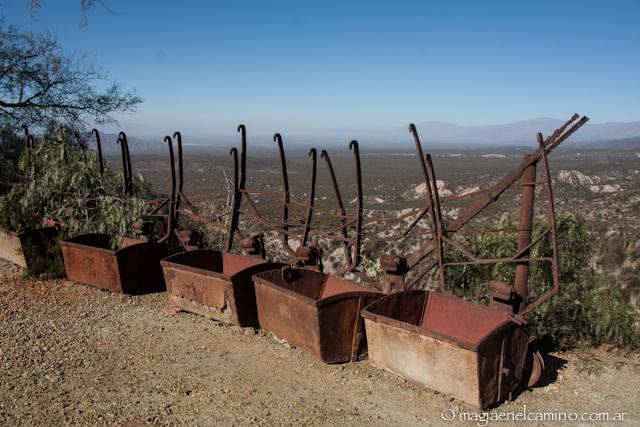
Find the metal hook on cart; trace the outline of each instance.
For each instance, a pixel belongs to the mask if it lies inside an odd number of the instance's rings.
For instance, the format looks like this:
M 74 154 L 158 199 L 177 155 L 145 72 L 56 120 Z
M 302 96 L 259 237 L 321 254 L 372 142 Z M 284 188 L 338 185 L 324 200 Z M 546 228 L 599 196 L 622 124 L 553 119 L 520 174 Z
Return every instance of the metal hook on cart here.
M 130 154 L 127 137 L 125 133 L 121 131 L 118 138 L 121 144 L 123 153 L 123 166 L 126 171 L 125 176 L 125 194 L 130 197 L 133 193 L 133 182 L 131 161 Z
M 348 233 L 346 221 L 346 212 L 335 174 L 333 166 L 327 151 L 323 149 L 321 152 L 321 157 L 325 160 L 331 179 L 339 210 L 341 216 L 340 220 L 341 226 L 341 233 L 345 239 L 344 244 L 345 258 L 352 264 L 353 256 L 352 258 L 351 248 L 348 241 L 345 240 L 348 238 Z
M 363 197 L 361 164 L 358 141 L 352 140 L 349 145 L 349 149 L 353 151 L 356 168 L 357 201 L 356 212 L 357 217 L 356 224 L 356 232 L 354 249 L 352 253 L 351 267 L 354 268 L 360 263 L 360 249 L 362 234 Z
M 104 170 L 101 143 L 99 132 L 95 127 L 91 132 L 95 135 L 96 140 L 96 144 L 98 156 L 99 166 L 100 170 L 100 174 L 103 175 Z
M 309 233 L 311 228 L 311 222 L 313 214 L 314 205 L 315 199 L 316 175 L 317 167 L 317 151 L 315 148 L 311 148 L 308 155 L 312 158 L 311 183 L 307 207 L 307 212 L 305 222 L 303 235 L 301 239 L 301 246 L 306 248 Z
M 286 232 L 282 234 L 282 242 L 285 249 L 292 256 L 294 252 L 288 244 L 288 239 L 289 237 L 287 233 L 289 229 L 288 221 L 289 219 L 289 212 L 290 194 L 288 176 L 286 161 L 281 133 L 274 133 L 273 139 L 276 144 L 277 142 L 281 166 L 281 170 L 283 178 L 284 195 L 283 196 L 283 216 L 282 220 L 283 222 L 282 229 Z
M 173 139 L 169 136 L 164 137 L 164 142 L 168 145 L 169 153 L 171 176 L 171 190 L 169 202 L 169 216 L 167 224 L 167 231 L 165 235 L 158 240 L 158 243 L 162 243 L 169 239 L 169 238 L 173 232 L 174 227 L 175 213 L 175 206 L 176 184 L 176 176 L 174 155 L 173 148 Z
M 237 148 L 233 147 L 229 153 L 233 158 L 233 168 L 234 172 L 233 177 L 233 195 L 231 217 L 228 228 L 226 247 L 226 251 L 229 252 L 232 248 L 234 235 L 237 230 L 239 218 L 239 200 L 241 196 L 239 191 L 238 153 Z

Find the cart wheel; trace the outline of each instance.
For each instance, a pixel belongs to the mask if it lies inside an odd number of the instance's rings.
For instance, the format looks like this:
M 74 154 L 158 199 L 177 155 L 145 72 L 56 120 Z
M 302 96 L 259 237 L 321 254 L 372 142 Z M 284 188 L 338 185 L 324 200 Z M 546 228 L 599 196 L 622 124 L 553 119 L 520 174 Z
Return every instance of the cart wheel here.
M 527 365 L 531 364 L 531 370 L 529 378 L 527 385 L 530 387 L 534 386 L 540 379 L 545 367 L 544 359 L 539 351 L 535 350 L 536 351 L 529 351 L 527 357 L 527 358 L 531 360 L 527 362 Z

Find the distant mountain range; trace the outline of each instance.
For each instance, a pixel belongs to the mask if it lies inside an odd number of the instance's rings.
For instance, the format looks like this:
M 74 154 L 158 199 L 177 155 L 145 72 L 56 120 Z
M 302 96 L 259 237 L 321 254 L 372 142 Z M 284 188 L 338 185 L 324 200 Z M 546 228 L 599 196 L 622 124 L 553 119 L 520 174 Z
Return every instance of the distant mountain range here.
M 504 145 L 535 144 L 535 136 L 537 132 L 542 132 L 546 136 L 562 125 L 564 120 L 549 118 L 537 118 L 529 120 L 497 125 L 471 126 L 462 126 L 447 122 L 421 122 L 416 124 L 421 136 L 435 142 L 452 142 L 464 144 L 493 145 Z M 589 142 L 617 140 L 640 137 L 640 121 L 634 122 L 587 123 L 570 138 L 575 142 Z
M 563 124 L 565 120 L 550 118 L 538 118 L 506 124 L 475 126 L 463 126 L 448 122 L 430 121 L 415 123 L 423 142 L 434 148 L 472 148 L 518 146 L 536 146 L 536 132 L 542 132 L 546 137 Z M 632 122 L 587 123 L 570 138 L 571 146 L 601 148 L 607 147 L 640 149 L 640 121 Z M 353 132 L 353 136 L 359 139 L 362 143 L 380 147 L 386 144 L 400 149 L 412 147 L 412 141 L 406 126 L 391 129 L 374 131 L 361 130 Z M 314 146 L 324 147 L 335 146 L 346 146 L 344 135 L 336 136 L 327 131 L 327 135 L 288 135 L 287 142 L 290 148 Z M 233 134 L 231 138 L 217 136 L 184 138 L 185 146 L 191 146 L 190 151 L 197 150 L 196 146 L 205 149 L 209 147 L 225 147 L 239 142 L 238 137 Z M 160 140 L 148 140 L 127 136 L 131 150 L 146 152 L 166 149 Z M 117 134 L 101 134 L 104 152 L 119 152 L 120 148 L 116 143 Z M 273 145 L 270 136 L 262 135 L 251 135 L 251 147 L 272 149 Z

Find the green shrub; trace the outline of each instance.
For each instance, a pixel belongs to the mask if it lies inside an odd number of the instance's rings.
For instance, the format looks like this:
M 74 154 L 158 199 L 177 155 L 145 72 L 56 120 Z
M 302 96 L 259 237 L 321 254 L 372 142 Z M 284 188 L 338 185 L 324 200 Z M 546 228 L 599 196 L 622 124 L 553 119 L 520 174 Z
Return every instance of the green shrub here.
M 23 152 L 19 160 L 19 167 L 26 177 L 23 181 L 13 186 L 9 192 L 0 198 L 0 227 L 20 233 L 42 227 L 44 219 L 62 222 L 66 236 L 95 232 L 113 235 L 112 246 L 116 247 L 122 237 L 133 233 L 133 224 L 151 209 L 145 199 L 151 192 L 140 175 L 134 176 L 134 197 L 122 197 L 123 173 L 114 174 L 107 166 L 103 175 L 100 174 L 98 158 L 96 154 L 73 142 L 66 130 L 60 127 L 52 127 L 42 140 L 37 141 L 35 149 L 29 157 L 27 152 Z M 61 264 L 57 261 L 51 263 L 51 269 L 58 268 Z M 38 270 L 50 270 L 38 264 Z

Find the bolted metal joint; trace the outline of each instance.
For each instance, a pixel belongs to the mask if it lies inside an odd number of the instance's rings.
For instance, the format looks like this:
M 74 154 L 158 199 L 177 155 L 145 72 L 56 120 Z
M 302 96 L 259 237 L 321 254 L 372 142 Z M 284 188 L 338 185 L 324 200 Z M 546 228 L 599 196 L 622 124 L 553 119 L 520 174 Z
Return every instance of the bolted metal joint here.
M 299 246 L 296 250 L 294 254 L 294 259 L 298 265 L 311 268 L 322 272 L 322 254 L 320 249 L 316 247 L 310 246 Z
M 256 256 L 264 258 L 266 255 L 264 245 L 264 234 L 260 233 L 252 236 L 240 239 L 240 246 L 244 255 L 251 256 Z
M 488 294 L 490 298 L 490 305 L 501 310 L 511 312 L 516 312 L 515 308 L 519 305 L 521 298 L 514 289 L 512 285 L 506 282 L 493 280 L 489 285 Z
M 148 241 L 151 237 L 153 233 L 155 222 L 153 221 L 137 220 L 133 225 L 134 233 L 137 238 L 143 241 Z
M 396 291 L 404 290 L 405 286 L 404 280 L 404 276 L 408 269 L 408 266 L 406 258 L 389 254 L 385 254 L 380 257 L 379 261 L 384 273 L 381 282 L 381 290 L 386 294 Z

